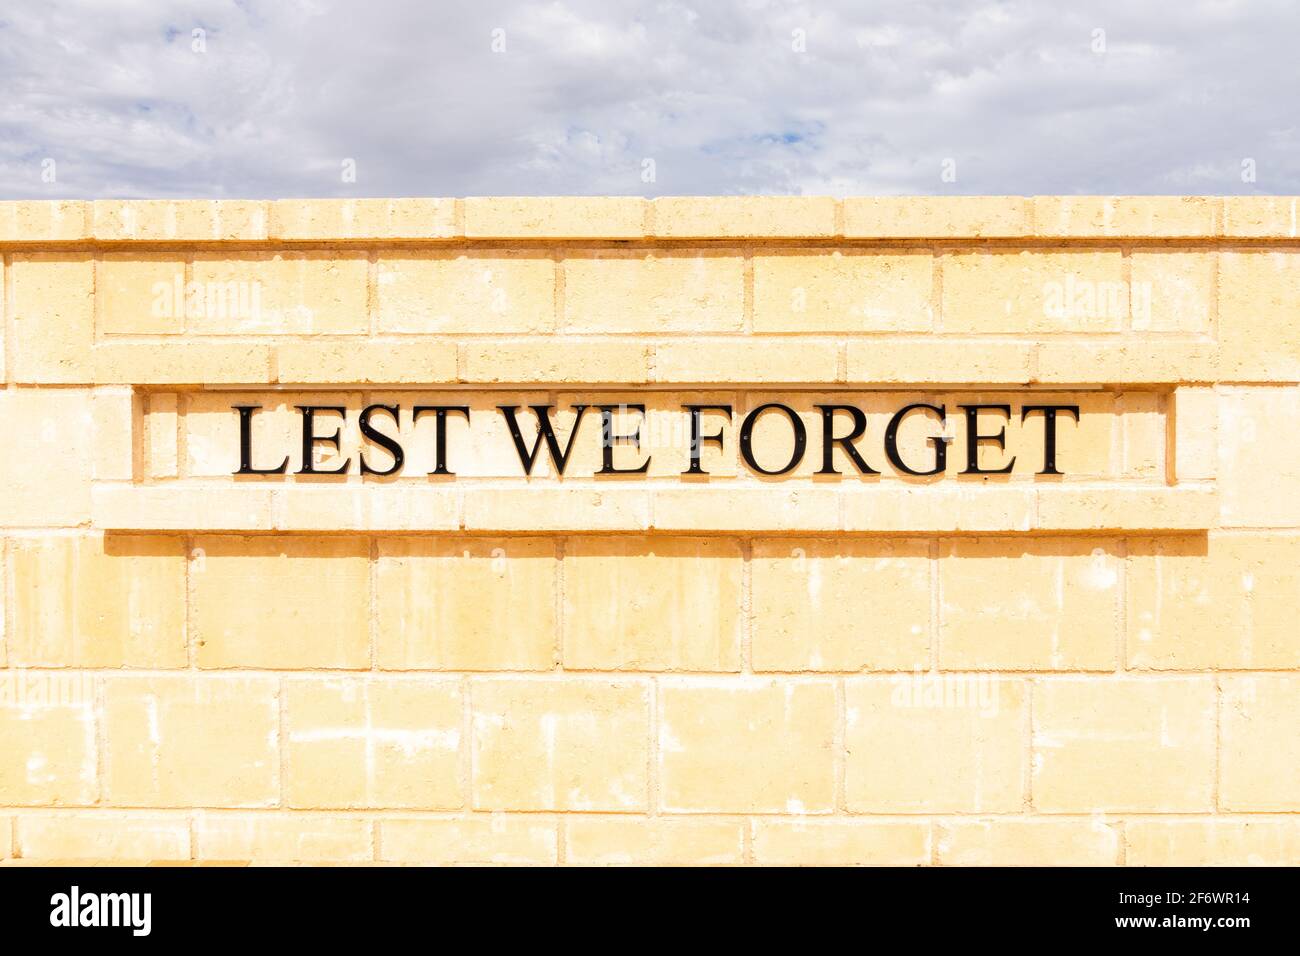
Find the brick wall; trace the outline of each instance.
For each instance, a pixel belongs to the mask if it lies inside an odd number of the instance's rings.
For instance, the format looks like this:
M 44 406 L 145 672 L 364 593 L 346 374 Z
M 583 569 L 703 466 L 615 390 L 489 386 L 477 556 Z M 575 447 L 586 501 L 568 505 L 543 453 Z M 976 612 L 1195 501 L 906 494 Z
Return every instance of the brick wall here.
M 533 199 L 0 203 L 3 274 L 0 733 L 0 859 L 252 860 L 570 863 L 1216 864 L 1300 862 L 1300 387 L 1300 251 L 1293 198 Z M 553 404 L 562 435 L 576 423 L 573 404 L 643 403 L 645 475 L 601 476 L 600 419 L 587 419 L 564 475 L 547 459 L 525 476 L 496 405 Z M 1080 420 L 1060 425 L 1060 476 L 1040 475 L 1044 422 L 1006 418 L 1006 449 L 982 448 L 988 462 L 1018 461 L 1006 476 L 962 475 L 967 426 L 958 403 L 1077 403 Z M 792 406 L 810 434 L 806 458 L 780 478 L 757 473 L 737 451 L 742 418 L 770 401 Z M 392 479 L 358 474 L 357 412 L 369 404 L 398 404 L 408 466 Z M 911 401 L 946 405 L 949 420 L 903 430 L 900 448 L 923 461 L 939 435 L 952 439 L 945 475 L 919 479 L 893 468 L 880 446 L 889 414 Z M 300 404 L 344 407 L 340 477 L 296 475 Z M 868 421 L 859 449 L 879 475 L 858 475 L 837 450 L 838 475 L 822 475 L 819 403 L 856 404 Z M 431 425 L 409 417 L 415 404 L 468 405 L 472 423 L 448 423 L 454 477 L 432 475 Z M 702 419 L 727 439 L 703 452 L 708 477 L 684 477 L 689 403 L 732 405 L 734 416 Z M 289 475 L 240 478 L 238 404 L 255 404 L 259 459 L 294 458 Z M 792 426 L 775 416 L 754 429 L 756 458 L 789 458 Z

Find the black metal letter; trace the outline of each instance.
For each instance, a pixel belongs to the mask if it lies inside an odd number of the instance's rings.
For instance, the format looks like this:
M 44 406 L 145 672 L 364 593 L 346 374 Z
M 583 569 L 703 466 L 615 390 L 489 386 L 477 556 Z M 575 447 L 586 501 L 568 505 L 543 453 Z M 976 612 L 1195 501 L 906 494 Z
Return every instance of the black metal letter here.
M 946 468 L 946 448 L 948 439 L 942 436 L 935 436 L 928 439 L 935 449 L 935 463 L 933 469 L 926 471 L 914 470 L 902 461 L 897 446 L 897 432 L 904 417 L 912 411 L 919 409 L 933 412 L 939 416 L 941 423 L 946 420 L 946 409 L 944 405 L 937 406 L 921 403 L 906 406 L 894 415 L 887 426 L 885 438 L 885 448 L 887 456 L 894 467 L 905 474 L 920 476 L 927 476 L 942 473 Z
M 797 467 L 803 456 L 806 446 L 806 427 L 797 413 L 792 409 L 780 403 L 767 403 L 753 409 L 743 421 L 740 436 L 740 449 L 742 456 L 751 469 L 765 475 L 778 475 L 787 473 Z M 789 419 L 793 429 L 794 446 L 791 458 L 785 466 L 776 470 L 768 470 L 759 465 L 754 458 L 752 448 L 753 430 L 758 418 L 768 409 L 780 409 Z
M 385 411 L 391 415 L 400 432 L 400 404 L 389 405 L 375 404 L 364 408 L 359 419 L 359 427 L 363 436 L 389 451 L 393 458 L 392 466 L 385 470 L 374 469 L 369 466 L 362 452 L 359 457 L 361 475 L 372 474 L 383 476 L 394 474 L 401 469 L 404 462 L 404 453 L 401 445 L 397 439 L 378 432 L 369 422 L 374 411 Z
M 252 466 L 252 416 L 254 412 L 260 410 L 262 406 L 258 405 L 241 405 L 232 407 L 238 410 L 240 419 L 240 466 L 236 474 L 284 474 L 287 470 L 289 459 L 287 454 L 281 465 L 275 468 L 261 469 Z
M 839 474 L 833 463 L 833 446 L 838 443 L 861 474 L 880 474 L 866 463 L 852 443 L 863 435 L 867 427 L 867 416 L 859 407 L 850 405 L 816 405 L 822 414 L 823 464 L 817 474 Z M 853 419 L 853 427 L 848 435 L 837 438 L 833 436 L 834 416 L 836 411 L 848 411 Z
M 448 475 L 454 475 L 446 467 L 446 418 L 448 413 L 453 413 L 463 414 L 468 423 L 470 419 L 470 409 L 466 406 L 414 406 L 413 411 L 413 424 L 418 421 L 421 414 L 432 410 L 435 414 L 435 448 L 436 456 L 435 469 L 427 474 Z
M 979 442 L 988 441 L 996 443 L 999 448 L 1005 451 L 1005 425 L 994 435 L 980 435 L 978 429 L 978 415 L 981 410 L 999 411 L 1009 419 L 1011 413 L 1010 406 L 1005 404 L 958 405 L 965 412 L 966 432 L 967 467 L 961 474 L 1006 474 L 1011 472 L 1016 459 L 1014 455 L 1006 466 L 1001 468 L 983 469 L 978 464 Z
M 302 415 L 302 466 L 296 474 L 345 474 L 350 464 L 350 459 L 345 459 L 338 468 L 330 470 L 316 468 L 313 459 L 314 446 L 322 443 L 332 445 L 336 451 L 341 451 L 341 427 L 330 436 L 316 435 L 314 431 L 314 416 L 317 411 L 336 412 L 342 417 L 346 418 L 346 408 L 338 406 L 296 406 Z
M 615 468 L 613 464 L 613 451 L 616 443 L 625 442 L 632 444 L 639 450 L 641 426 L 639 422 L 633 434 L 613 435 L 613 413 L 617 410 L 635 410 L 641 414 L 643 421 L 646 414 L 646 406 L 642 404 L 626 404 L 622 405 L 599 405 L 602 416 L 602 467 L 596 474 L 639 474 L 648 472 L 650 461 L 649 457 L 637 468 Z
M 732 405 L 683 405 L 690 414 L 690 466 L 684 474 L 708 474 L 701 466 L 701 452 L 703 442 L 713 442 L 721 449 L 724 444 L 723 431 L 710 435 L 701 435 L 702 412 L 707 411 L 725 412 L 730 422 L 732 414 Z
M 1079 421 L 1079 405 L 1028 405 L 1022 407 L 1022 422 L 1033 412 L 1044 412 L 1044 469 L 1037 474 L 1061 475 L 1056 468 L 1056 444 L 1057 440 L 1056 421 L 1057 412 L 1065 412 L 1073 415 L 1075 422 Z
M 530 474 L 544 440 L 559 474 L 563 474 L 587 405 L 575 405 L 571 407 L 577 412 L 566 447 L 561 450 L 549 416 L 551 405 L 535 405 L 530 407 L 538 419 L 538 435 L 531 450 L 527 448 L 516 418 L 517 406 L 497 406 L 506 420 L 513 440 L 526 474 Z

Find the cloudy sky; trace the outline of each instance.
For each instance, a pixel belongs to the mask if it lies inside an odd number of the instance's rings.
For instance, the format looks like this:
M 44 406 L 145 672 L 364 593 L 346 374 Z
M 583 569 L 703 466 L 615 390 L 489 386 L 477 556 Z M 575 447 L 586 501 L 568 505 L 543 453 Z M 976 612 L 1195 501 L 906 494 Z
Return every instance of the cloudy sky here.
M 1300 80 L 1295 43 L 1300 34 L 1300 4 L 1290 0 L 936 0 L 787 2 L 762 0 L 5 0 L 0 7 L 0 198 L 382 196 L 520 194 L 1300 193 Z

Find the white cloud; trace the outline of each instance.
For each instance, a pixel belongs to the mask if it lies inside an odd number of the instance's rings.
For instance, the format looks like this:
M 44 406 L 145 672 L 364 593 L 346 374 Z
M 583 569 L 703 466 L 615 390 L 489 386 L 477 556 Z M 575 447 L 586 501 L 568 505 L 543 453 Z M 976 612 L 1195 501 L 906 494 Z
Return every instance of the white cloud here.
M 1300 193 L 1300 159 L 1293 44 L 1300 22 L 1300 6 L 1283 0 L 1060 3 L 914 0 L 885 3 L 748 0 L 580 0 L 571 3 L 486 0 L 11 0 L 0 13 L 0 195 L 7 197 L 788 193 Z M 1258 183 L 1240 181 L 1245 158 L 1255 159 Z M 356 183 L 341 178 L 344 159 L 356 160 Z M 654 159 L 655 182 L 641 181 L 645 159 Z M 956 182 L 939 178 L 947 159 L 956 164 Z M 55 163 L 55 182 L 41 180 L 48 159 Z

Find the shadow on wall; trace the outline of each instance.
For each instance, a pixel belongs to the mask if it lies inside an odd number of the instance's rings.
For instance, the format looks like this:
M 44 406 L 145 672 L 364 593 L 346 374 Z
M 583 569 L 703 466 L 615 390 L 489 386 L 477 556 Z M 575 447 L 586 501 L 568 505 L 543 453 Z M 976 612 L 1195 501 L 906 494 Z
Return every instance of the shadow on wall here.
M 357 542 L 375 539 L 383 550 L 383 541 L 428 541 L 450 546 L 461 541 L 471 549 L 469 556 L 494 543 L 502 545 L 508 558 L 509 542 L 556 542 L 564 542 L 581 541 L 583 553 L 592 556 L 662 558 L 667 560 L 708 553 L 742 558 L 744 545 L 760 542 L 770 550 L 790 541 L 794 558 L 799 556 L 798 543 L 816 541 L 820 557 L 847 559 L 863 556 L 864 549 L 888 552 L 892 547 L 939 541 L 941 556 L 953 548 L 969 558 L 1008 559 L 1024 556 L 1071 556 L 1104 554 L 1114 557 L 1203 557 L 1209 555 L 1209 537 L 1204 531 L 1161 535 L 1007 534 L 949 535 L 891 533 L 887 535 L 791 533 L 787 535 L 768 533 L 759 535 L 620 532 L 577 532 L 569 534 L 522 533 L 509 535 L 431 533 L 426 534 L 396 533 L 370 536 L 354 532 L 286 534 L 274 531 L 263 534 L 207 532 L 187 534 L 180 533 L 111 531 L 103 533 L 103 553 L 110 557 L 174 557 L 183 552 L 183 545 L 190 540 L 219 539 L 223 544 L 222 556 L 239 556 L 238 540 L 249 543 L 248 553 L 267 554 L 268 546 L 275 540 L 294 543 L 280 550 L 281 556 L 329 560 L 338 556 L 338 552 L 314 554 L 307 545 L 314 541 Z

